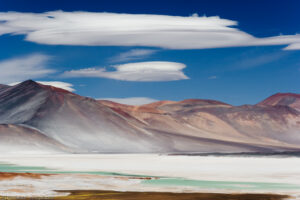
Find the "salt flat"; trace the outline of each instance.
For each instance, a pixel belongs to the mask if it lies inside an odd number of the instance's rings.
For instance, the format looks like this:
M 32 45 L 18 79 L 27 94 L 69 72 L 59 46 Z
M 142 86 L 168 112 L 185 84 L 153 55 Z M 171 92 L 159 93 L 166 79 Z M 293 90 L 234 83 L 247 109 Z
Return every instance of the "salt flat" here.
M 39 195 L 44 194 L 46 195 L 55 194 L 51 191 L 59 189 L 98 189 L 126 191 L 162 191 L 185 192 L 193 191 L 200 192 L 243 192 L 274 193 L 294 195 L 300 195 L 300 157 L 242 157 L 238 156 L 234 157 L 228 156 L 224 157 L 216 156 L 176 156 L 145 154 L 53 154 L 36 155 L 30 154 L 17 155 L 13 154 L 9 155 L 0 155 L 0 163 L 16 164 L 21 166 L 42 167 L 50 169 L 50 173 L 57 173 L 64 172 L 64 174 L 46 177 L 40 180 L 31 180 L 18 178 L 11 180 L 0 181 L 0 186 L 8 191 L 17 185 L 32 185 L 39 191 Z M 128 178 L 124 179 L 112 174 L 105 176 L 94 175 L 95 172 L 110 172 L 124 174 L 152 176 L 166 177 L 172 179 L 165 181 L 147 181 Z M 2 194 L 9 195 L 14 195 L 11 193 L 2 191 Z M 88 176 L 79 174 L 83 172 L 90 173 Z M 216 181 L 214 182 L 204 182 L 206 181 Z M 48 183 L 52 183 L 50 188 Z
M 0 155 L 0 162 L 15 164 L 23 166 L 34 166 L 45 167 L 57 170 L 74 171 L 101 171 L 122 173 L 155 176 L 180 177 L 190 179 L 202 180 L 233 181 L 256 182 L 265 182 L 288 183 L 300 184 L 300 157 L 230 157 L 208 156 L 175 156 L 148 154 L 62 154 L 40 155 L 18 155 L 10 154 L 8 155 Z

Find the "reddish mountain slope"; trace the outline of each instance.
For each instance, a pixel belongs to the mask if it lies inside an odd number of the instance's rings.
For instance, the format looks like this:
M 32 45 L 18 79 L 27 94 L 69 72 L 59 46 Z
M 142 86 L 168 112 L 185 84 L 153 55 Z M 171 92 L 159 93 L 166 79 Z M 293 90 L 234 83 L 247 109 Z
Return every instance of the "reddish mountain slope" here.
M 278 93 L 276 94 L 271 96 L 258 104 L 258 105 L 271 106 L 288 106 L 297 110 L 300 111 L 300 94 L 286 93 Z
M 250 152 L 257 151 L 261 152 L 270 151 L 300 150 L 300 113 L 294 108 L 298 99 L 284 105 L 263 104 L 235 107 L 219 101 L 194 99 L 177 102 L 171 101 L 162 101 L 140 106 L 130 106 L 108 101 L 100 101 L 80 96 L 62 89 L 39 84 L 33 81 L 26 81 L 15 86 L 7 87 L 0 91 L 0 124 L 26 125 L 32 127 L 44 136 L 77 152 L 123 152 L 137 152 L 141 153 L 152 152 Z M 9 134 L 9 128 L 2 133 L 9 137 L 14 137 Z M 25 142 L 28 134 L 24 134 L 20 136 Z M 35 137 L 37 142 L 43 139 Z M 18 129 L 27 133 L 28 130 Z
M 292 147 L 298 148 L 300 143 L 300 117 L 298 112 L 292 108 L 285 106 L 245 106 L 235 107 L 221 102 L 210 100 L 185 100 L 178 102 L 159 102 L 141 106 L 129 107 L 123 105 L 111 103 L 106 105 L 112 108 L 121 110 L 120 113 L 125 112 L 124 116 L 129 116 L 143 123 L 145 129 L 153 131 L 159 131 L 199 138 L 217 139 L 217 140 L 251 144 L 252 145 Z

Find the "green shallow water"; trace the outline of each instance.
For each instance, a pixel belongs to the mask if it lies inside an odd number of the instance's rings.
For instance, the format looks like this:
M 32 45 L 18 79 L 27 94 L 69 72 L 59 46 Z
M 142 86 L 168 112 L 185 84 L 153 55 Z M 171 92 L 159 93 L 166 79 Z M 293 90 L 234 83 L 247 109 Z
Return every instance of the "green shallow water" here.
M 240 182 L 218 181 L 192 180 L 177 178 L 159 177 L 155 177 L 160 179 L 143 180 L 142 184 L 146 185 L 157 186 L 173 186 L 182 187 L 186 186 L 191 187 L 195 187 L 203 189 L 221 189 L 252 190 L 262 190 L 266 189 L 279 190 L 291 190 L 300 189 L 300 185 L 279 183 L 274 183 L 252 182 Z M 10 172 L 23 173 L 30 172 L 28 173 L 61 174 L 87 174 L 98 175 L 113 176 L 136 177 L 152 177 L 154 176 L 139 175 L 135 175 L 131 174 L 110 172 L 96 171 L 62 171 L 48 168 L 44 167 L 22 166 L 4 163 L 0 163 L 0 172 Z
M 11 164 L 0 163 L 0 172 L 6 172 L 25 173 L 34 173 L 53 174 L 86 174 L 99 175 L 116 176 L 135 177 L 152 177 L 154 176 L 138 175 L 122 173 L 111 172 L 101 171 L 62 171 L 54 169 L 43 167 L 26 166 L 22 166 Z
M 275 183 L 252 182 L 239 182 L 219 181 L 215 181 L 195 180 L 191 180 L 179 178 L 160 178 L 162 179 L 157 179 L 147 180 L 143 181 L 143 184 L 149 185 L 162 186 L 187 186 L 200 188 L 207 189 L 233 189 L 254 190 L 263 190 L 267 189 L 276 190 L 292 190 L 299 189 L 300 191 L 300 185 L 293 184 Z
M 26 166 L 22 166 L 10 164 L 0 163 L 0 172 L 29 172 L 34 171 L 43 170 L 47 171 L 48 169 L 44 167 L 38 167 Z

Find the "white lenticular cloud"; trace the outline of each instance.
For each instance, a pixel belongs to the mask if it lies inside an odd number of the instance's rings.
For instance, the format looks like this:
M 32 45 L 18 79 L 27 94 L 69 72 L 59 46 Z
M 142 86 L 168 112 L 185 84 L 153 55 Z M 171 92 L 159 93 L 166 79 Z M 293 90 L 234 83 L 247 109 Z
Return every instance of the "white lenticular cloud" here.
M 97 77 L 113 79 L 127 81 L 171 81 L 187 79 L 189 78 L 184 74 L 182 70 L 187 66 L 181 63 L 171 62 L 161 62 L 157 61 L 155 62 L 146 62 L 130 63 L 119 65 L 113 66 L 114 71 L 108 71 L 104 68 L 86 68 L 77 70 L 73 70 L 64 72 L 63 77 Z
M 0 81 L 5 84 L 15 82 L 23 81 L 29 79 L 40 78 L 56 72 L 52 69 L 47 68 L 47 64 L 50 59 L 50 57 L 46 55 L 40 54 L 33 54 L 31 55 L 21 57 L 17 57 L 0 61 Z
M 54 86 L 52 87 L 62 88 L 62 89 L 72 92 L 76 90 L 74 89 L 72 84 L 66 82 L 56 81 L 35 81 L 38 83 L 45 85 Z M 13 86 L 18 84 L 22 82 L 16 82 L 8 84 L 9 86 Z
M 44 85 L 48 85 L 53 86 L 55 87 L 64 89 L 71 92 L 75 91 L 75 89 L 74 89 L 72 84 L 66 82 L 56 81 L 38 81 L 36 82 L 40 83 Z
M 21 34 L 26 36 L 25 39 L 33 42 L 52 45 L 78 45 L 101 46 L 139 46 L 158 47 L 172 49 L 198 49 L 245 46 L 274 45 L 289 45 L 286 50 L 294 50 L 299 49 L 300 35 L 291 35 L 257 38 L 234 27 L 237 25 L 237 21 L 219 18 L 218 16 L 210 17 L 200 17 L 195 14 L 189 17 L 161 15 L 139 14 L 99 13 L 95 12 L 75 12 L 53 11 L 52 12 L 38 13 L 6 12 L 0 12 L 0 34 Z
M 101 98 L 98 100 L 107 100 L 115 102 L 122 104 L 131 105 L 142 105 L 152 103 L 157 101 L 158 100 L 146 97 L 129 97 L 127 98 Z
M 285 50 L 300 50 L 300 43 L 294 43 L 292 44 L 291 44 L 288 46 L 283 49 Z

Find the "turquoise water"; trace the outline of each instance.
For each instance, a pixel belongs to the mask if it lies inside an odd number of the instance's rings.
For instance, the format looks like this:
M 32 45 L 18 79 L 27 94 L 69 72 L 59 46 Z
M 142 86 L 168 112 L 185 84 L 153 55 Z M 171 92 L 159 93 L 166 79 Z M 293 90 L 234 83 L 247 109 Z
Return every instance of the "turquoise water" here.
M 25 166 L 21 166 L 10 164 L 0 163 L 0 172 L 29 172 L 41 170 L 47 170 L 47 168 L 43 167 L 37 167 Z
M 53 169 L 43 167 L 23 166 L 22 166 L 11 164 L 0 163 L 0 172 L 6 172 L 25 173 L 36 173 L 51 174 L 55 173 L 56 174 L 86 174 L 99 175 L 116 176 L 135 177 L 154 177 L 152 176 L 141 175 L 137 175 L 122 173 L 111 172 L 95 171 L 61 171 Z
M 191 180 L 179 178 L 160 178 L 162 179 L 157 179 L 147 180 L 143 181 L 143 184 L 149 185 L 162 186 L 188 186 L 200 188 L 205 189 L 234 189 L 239 190 L 237 189 L 250 190 L 263 190 L 267 189 L 278 190 L 292 190 L 299 189 L 300 191 L 300 185 L 290 184 L 278 183 L 274 183 L 252 182 L 240 182 L 218 181 L 213 181 L 195 180 Z
M 218 181 L 192 180 L 178 178 L 156 177 L 157 179 L 143 180 L 142 184 L 146 185 L 157 186 L 186 186 L 195 187 L 203 189 L 220 189 L 253 190 L 262 190 L 266 189 L 279 190 L 289 190 L 300 189 L 300 185 L 291 184 L 275 183 L 250 182 L 240 182 Z M 136 177 L 152 177 L 154 176 L 137 175 L 122 173 L 109 172 L 97 171 L 61 171 L 53 169 L 42 167 L 24 166 L 20 166 L 11 164 L 0 163 L 0 172 L 16 172 L 23 173 L 27 172 L 32 173 L 42 173 L 46 174 L 47 173 L 52 174 L 50 173 L 61 174 L 87 174 L 100 175 L 113 176 Z

